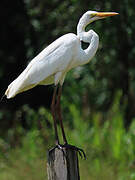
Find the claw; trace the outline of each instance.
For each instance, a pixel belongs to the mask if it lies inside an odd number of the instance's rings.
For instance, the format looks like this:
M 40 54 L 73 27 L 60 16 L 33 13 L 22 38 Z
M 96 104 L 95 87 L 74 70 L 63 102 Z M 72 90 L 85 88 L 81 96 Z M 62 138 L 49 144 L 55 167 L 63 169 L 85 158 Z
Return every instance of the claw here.
M 64 144 L 63 147 L 65 147 L 65 148 L 74 150 L 79 153 L 80 157 L 83 158 L 83 156 L 85 160 L 86 159 L 86 155 L 84 151 L 83 150 L 83 149 L 77 147 L 69 144 Z M 83 154 L 83 155 L 82 156 L 82 154 Z
M 62 151 L 64 156 L 66 157 L 66 155 L 63 149 L 63 148 L 70 149 L 71 149 L 77 152 L 78 154 L 79 152 L 80 157 L 83 158 L 83 156 L 86 161 L 86 155 L 84 151 L 83 150 L 83 149 L 77 147 L 69 144 L 60 145 L 62 144 L 57 144 L 56 146 L 49 150 L 49 154 L 55 149 L 57 148 L 61 150 Z
M 59 144 L 57 144 L 57 145 L 49 150 L 49 156 L 51 152 L 56 149 L 56 148 L 61 150 L 62 151 L 64 156 L 66 157 L 66 155 L 63 149 L 63 146 Z

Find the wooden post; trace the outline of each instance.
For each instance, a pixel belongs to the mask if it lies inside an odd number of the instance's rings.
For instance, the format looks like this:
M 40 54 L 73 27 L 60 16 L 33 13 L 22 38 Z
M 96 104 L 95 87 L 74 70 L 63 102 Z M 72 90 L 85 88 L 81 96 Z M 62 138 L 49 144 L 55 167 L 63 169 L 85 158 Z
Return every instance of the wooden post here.
M 52 153 L 48 153 L 47 171 L 48 175 L 48 180 L 80 180 L 79 171 L 78 156 L 76 151 L 71 149 L 67 149 L 63 148 L 63 151 L 57 148 L 55 148 L 55 149 L 50 152 Z

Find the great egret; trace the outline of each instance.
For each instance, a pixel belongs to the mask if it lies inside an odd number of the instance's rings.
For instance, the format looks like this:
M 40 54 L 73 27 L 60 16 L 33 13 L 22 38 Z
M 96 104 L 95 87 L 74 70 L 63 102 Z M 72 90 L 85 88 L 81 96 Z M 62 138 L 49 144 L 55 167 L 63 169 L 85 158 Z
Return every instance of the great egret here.
M 99 38 L 97 34 L 92 30 L 85 32 L 85 27 L 92 22 L 96 20 L 105 18 L 111 16 L 117 15 L 119 13 L 111 12 L 105 12 L 87 11 L 80 19 L 77 28 L 77 34 L 69 33 L 59 38 L 52 43 L 42 51 L 30 62 L 26 68 L 8 87 L 5 94 L 8 98 L 12 98 L 17 94 L 32 88 L 38 85 L 47 85 L 55 83 L 55 87 L 53 95 L 51 108 L 52 110 L 52 114 L 54 122 L 54 126 L 56 139 L 56 145 L 60 145 L 57 131 L 56 118 L 56 111 L 58 116 L 62 132 L 64 143 L 68 145 L 63 126 L 61 113 L 60 106 L 60 99 L 62 90 L 62 86 L 67 72 L 71 69 L 81 65 L 83 65 L 89 62 L 95 54 L 98 48 Z M 81 41 L 89 43 L 88 49 L 83 50 L 81 46 Z M 57 89 L 59 83 L 58 95 L 57 93 Z M 57 97 L 57 103 L 56 100 L 56 95 Z

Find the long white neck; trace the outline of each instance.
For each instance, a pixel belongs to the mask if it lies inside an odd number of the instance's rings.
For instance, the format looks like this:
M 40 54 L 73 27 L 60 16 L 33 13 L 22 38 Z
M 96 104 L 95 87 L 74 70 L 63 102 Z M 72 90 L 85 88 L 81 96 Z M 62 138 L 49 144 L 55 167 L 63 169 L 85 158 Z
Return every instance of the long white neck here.
M 89 30 L 88 32 L 85 32 L 85 29 L 88 24 L 92 22 L 91 20 L 91 22 L 86 19 L 83 17 L 82 17 L 79 22 L 77 28 L 77 35 L 78 37 L 81 41 L 89 43 L 89 45 L 87 49 L 83 50 L 85 52 L 82 55 L 81 60 L 82 58 L 82 64 L 85 64 L 89 62 L 95 54 L 98 48 L 99 41 L 99 37 L 98 36 L 93 30 Z

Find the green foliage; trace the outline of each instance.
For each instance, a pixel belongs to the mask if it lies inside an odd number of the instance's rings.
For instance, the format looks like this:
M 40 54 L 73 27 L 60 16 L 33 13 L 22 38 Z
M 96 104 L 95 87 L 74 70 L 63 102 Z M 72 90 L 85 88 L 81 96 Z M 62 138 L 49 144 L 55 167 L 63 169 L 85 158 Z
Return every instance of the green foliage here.
M 95 114 L 90 120 L 84 119 L 77 107 L 73 104 L 69 104 L 69 115 L 72 119 L 72 127 L 66 123 L 66 130 L 68 137 L 69 142 L 84 149 L 87 155 L 87 161 L 80 159 L 80 166 L 81 180 L 84 176 L 89 180 L 94 180 L 99 179 L 104 180 L 111 179 L 124 180 L 129 179 L 134 180 L 134 168 L 135 146 L 135 131 L 134 133 L 135 125 L 135 121 L 134 119 L 128 131 L 125 130 L 123 123 L 123 114 L 119 110 L 119 101 L 121 94 L 119 92 L 115 98 L 115 102 L 110 111 L 108 112 L 107 117 L 108 120 L 103 123 L 103 115 L 100 113 Z M 25 136 L 22 137 L 22 141 L 21 145 L 15 148 L 8 147 L 3 154 L 1 152 L 0 175 L 1 180 L 15 179 L 44 179 L 45 173 L 45 162 L 43 162 L 46 157 L 46 153 L 48 148 L 54 140 L 52 134 L 52 128 L 45 128 L 48 127 L 44 124 L 44 135 L 41 128 L 40 130 L 35 127 L 25 133 Z M 52 118 L 50 113 L 43 107 L 38 110 L 37 114 L 37 119 L 43 117 L 52 124 Z M 27 113 L 28 120 L 31 116 L 33 117 L 35 113 L 31 108 L 31 110 L 27 107 L 29 110 Z M 6 146 L 1 140 L 1 148 Z M 47 135 L 49 139 L 44 143 Z M 41 122 L 43 123 L 43 119 Z

